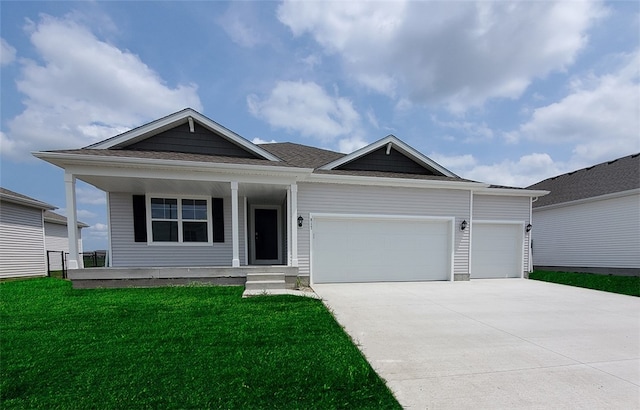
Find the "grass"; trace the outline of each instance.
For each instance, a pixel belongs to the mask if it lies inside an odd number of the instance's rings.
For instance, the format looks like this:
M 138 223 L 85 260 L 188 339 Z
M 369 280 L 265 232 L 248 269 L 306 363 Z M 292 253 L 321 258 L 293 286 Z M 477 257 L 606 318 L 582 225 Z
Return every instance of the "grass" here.
M 201 286 L 175 287 L 148 289 L 115 289 L 73 290 L 69 282 L 52 278 L 0 282 L 0 409 L 109 408 L 148 409 L 162 408 L 187 409 L 223 408 L 228 409 L 280 408 L 305 409 L 343 408 L 356 409 L 398 409 L 399 405 L 385 385 L 320 301 L 290 296 L 264 297 L 241 299 L 242 288 Z
M 604 291 L 634 296 L 640 296 L 640 277 L 634 276 L 624 276 L 604 275 L 584 273 L 544 271 L 534 271 L 529 274 L 530 279 L 538 280 Z

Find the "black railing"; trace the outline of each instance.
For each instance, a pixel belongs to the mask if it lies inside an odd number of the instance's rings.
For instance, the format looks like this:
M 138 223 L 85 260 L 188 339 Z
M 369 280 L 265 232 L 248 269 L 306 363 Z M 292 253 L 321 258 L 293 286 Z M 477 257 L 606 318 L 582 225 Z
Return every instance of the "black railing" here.
M 47 251 L 47 276 L 51 277 L 53 273 L 61 272 L 61 276 L 64 280 L 67 276 L 66 255 L 65 251 Z
M 60 251 L 47 251 L 47 274 L 49 277 L 54 276 L 66 279 L 67 275 L 68 265 L 67 260 L 68 256 L 68 252 Z M 86 252 L 80 253 L 83 263 L 83 268 L 102 267 L 106 266 L 106 251 L 94 251 L 90 252 Z
M 95 251 L 91 252 L 87 252 L 81 253 L 82 258 L 83 262 L 85 268 L 96 267 L 104 267 L 106 260 L 106 251 Z

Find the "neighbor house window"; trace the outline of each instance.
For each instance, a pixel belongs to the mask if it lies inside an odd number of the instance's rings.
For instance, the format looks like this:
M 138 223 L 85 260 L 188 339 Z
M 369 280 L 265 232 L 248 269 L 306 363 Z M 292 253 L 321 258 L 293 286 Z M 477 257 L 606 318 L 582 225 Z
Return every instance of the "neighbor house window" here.
M 210 235 L 211 227 L 210 199 L 184 198 L 172 198 L 150 197 L 150 215 L 151 241 L 160 243 L 165 242 L 190 243 L 210 243 L 211 233 Z

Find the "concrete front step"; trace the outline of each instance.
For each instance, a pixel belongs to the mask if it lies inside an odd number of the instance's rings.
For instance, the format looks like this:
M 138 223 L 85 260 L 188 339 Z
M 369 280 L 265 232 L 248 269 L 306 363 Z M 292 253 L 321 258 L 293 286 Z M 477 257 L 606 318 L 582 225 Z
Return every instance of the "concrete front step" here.
M 264 280 L 260 281 L 247 281 L 245 285 L 245 290 L 275 290 L 280 289 L 284 290 L 286 286 L 285 284 L 285 280 Z
M 281 272 L 277 273 L 247 273 L 247 281 L 255 282 L 264 281 L 268 281 L 285 280 L 285 274 Z
M 282 290 L 286 289 L 285 274 L 282 272 L 257 272 L 255 273 L 248 273 L 245 288 L 246 291 L 258 291 L 256 292 L 271 290 Z

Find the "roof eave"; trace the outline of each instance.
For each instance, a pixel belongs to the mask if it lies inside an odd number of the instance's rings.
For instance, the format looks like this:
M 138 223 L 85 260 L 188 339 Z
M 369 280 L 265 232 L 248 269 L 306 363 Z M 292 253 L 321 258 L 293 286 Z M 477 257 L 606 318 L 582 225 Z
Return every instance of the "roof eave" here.
M 80 165 L 126 166 L 169 168 L 208 170 L 243 171 L 250 171 L 277 172 L 283 174 L 306 174 L 311 173 L 314 169 L 308 168 L 289 167 L 274 165 L 261 165 L 229 163 L 209 162 L 178 160 L 147 158 L 110 156 L 103 156 L 76 154 L 53 152 L 32 152 L 34 156 L 64 169 L 69 166 Z
M 66 220 L 64 221 L 59 220 L 50 218 L 45 216 L 44 219 L 45 222 L 60 225 L 66 226 L 68 225 Z M 77 227 L 80 228 L 87 228 L 90 226 L 89 225 L 82 222 L 77 222 Z
M 534 190 L 510 188 L 486 187 L 479 189 L 475 190 L 474 193 L 484 195 L 506 195 L 513 196 L 536 197 L 541 197 L 546 195 L 550 193 L 550 191 L 542 190 Z
M 28 199 L 24 198 L 14 197 L 16 196 L 0 193 L 0 198 L 4 201 L 10 202 L 35 208 L 45 210 L 50 210 L 57 209 L 57 207 L 47 203 L 41 201 Z
M 324 174 L 313 173 L 308 176 L 305 182 L 331 183 L 344 184 L 367 185 L 422 188 L 455 189 L 462 189 L 466 190 L 473 189 L 480 189 L 489 185 L 477 182 L 461 181 L 446 181 L 427 179 L 419 179 L 391 177 L 367 176 Z
M 635 189 L 615 192 L 607 194 L 590 197 L 567 201 L 554 203 L 546 205 L 538 206 L 534 206 L 533 210 L 544 210 L 564 207 L 576 205 L 604 200 L 617 198 L 631 195 L 640 194 L 640 187 Z

